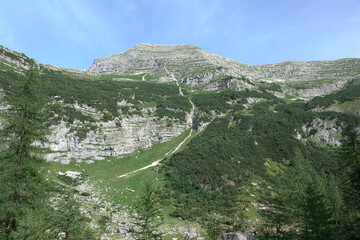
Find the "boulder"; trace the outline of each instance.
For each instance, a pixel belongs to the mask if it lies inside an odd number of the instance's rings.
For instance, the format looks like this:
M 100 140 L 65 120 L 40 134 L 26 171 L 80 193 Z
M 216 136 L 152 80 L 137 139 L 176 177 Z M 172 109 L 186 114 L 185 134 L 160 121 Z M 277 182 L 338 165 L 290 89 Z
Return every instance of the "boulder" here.
M 226 233 L 220 234 L 217 240 L 258 240 L 258 238 L 256 238 L 256 234 L 253 232 L 249 232 L 251 233 Z

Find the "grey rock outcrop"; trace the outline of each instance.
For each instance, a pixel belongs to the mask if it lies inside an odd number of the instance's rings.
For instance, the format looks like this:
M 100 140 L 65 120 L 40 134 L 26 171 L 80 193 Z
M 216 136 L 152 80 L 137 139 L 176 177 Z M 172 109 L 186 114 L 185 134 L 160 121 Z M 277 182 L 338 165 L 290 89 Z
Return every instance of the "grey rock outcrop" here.
M 0 45 L 0 63 L 2 63 L 10 67 L 12 67 L 18 70 L 19 69 L 23 68 L 24 69 L 28 69 L 29 67 L 29 59 L 25 54 L 19 53 L 15 51 L 8 49 Z
M 124 52 L 107 57 L 95 59 L 93 64 L 87 71 L 88 73 L 97 74 L 119 73 L 122 74 L 135 74 L 146 73 L 158 76 L 156 80 L 160 82 L 165 82 L 172 81 L 171 71 L 180 82 L 192 86 L 204 86 L 211 83 L 215 79 L 220 79 L 224 76 L 233 76 L 238 79 L 243 75 L 252 76 L 251 66 L 236 61 L 213 54 L 192 45 L 165 45 L 139 44 Z M 223 88 L 226 83 L 221 83 L 219 87 Z M 236 82 L 242 82 L 241 78 L 236 80 Z M 229 84 L 227 85 L 240 85 L 235 83 Z M 211 90 L 214 86 L 209 87 Z
M 256 234 L 252 232 L 250 233 L 224 233 L 219 236 L 217 240 L 258 240 L 258 238 L 256 238 Z
M 239 62 L 211 53 L 192 45 L 169 45 L 139 44 L 124 52 L 107 57 L 95 59 L 93 64 L 86 72 L 94 74 L 107 74 L 111 73 L 130 74 L 135 74 L 146 73 L 155 76 L 157 81 L 161 82 L 172 81 L 169 71 L 175 75 L 179 82 L 195 87 L 201 87 L 205 90 L 211 91 L 223 88 L 234 88 L 239 90 L 255 88 L 257 83 L 262 82 L 273 82 L 282 86 L 284 92 L 304 98 L 310 98 L 328 93 L 342 87 L 347 82 L 360 74 L 360 59 L 342 59 L 334 61 L 314 61 L 310 62 L 290 61 L 273 64 L 259 65 L 252 66 Z
M 47 141 L 35 144 L 41 145 L 50 150 L 43 157 L 48 161 L 53 161 L 68 164 L 72 160 L 79 162 L 91 163 L 97 160 L 103 160 L 108 156 L 121 157 L 125 155 L 135 153 L 141 149 L 147 149 L 152 147 L 156 143 L 166 142 L 179 135 L 187 129 L 191 127 L 191 122 L 174 122 L 171 126 L 166 118 L 160 119 L 152 114 L 153 110 L 144 108 L 143 115 L 122 116 L 121 119 L 116 118 L 110 121 L 105 121 L 101 120 L 102 113 L 86 106 L 76 104 L 68 105 L 77 109 L 77 110 L 91 115 L 98 122 L 92 123 L 95 129 L 87 131 L 85 134 L 79 134 L 84 128 L 89 123 L 85 122 L 83 123 L 77 120 L 72 124 L 62 121 L 58 124 L 50 127 L 50 133 L 47 137 Z
M 341 134 L 344 128 L 344 125 L 337 125 L 336 123 L 336 119 L 334 120 L 328 120 L 314 119 L 310 125 L 309 127 L 304 125 L 302 129 L 309 137 L 315 141 L 324 143 L 331 146 L 339 146 L 341 143 L 341 138 L 342 140 Z

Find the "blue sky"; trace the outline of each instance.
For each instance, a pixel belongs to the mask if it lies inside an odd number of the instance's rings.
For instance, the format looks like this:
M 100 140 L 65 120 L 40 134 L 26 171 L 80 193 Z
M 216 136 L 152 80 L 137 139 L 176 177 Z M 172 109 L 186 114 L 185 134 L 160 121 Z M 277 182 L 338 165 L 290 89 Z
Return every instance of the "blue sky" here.
M 348 57 L 360 57 L 360 0 L 30 0 L 0 0 L 0 44 L 8 48 L 24 53 L 40 63 L 83 70 L 91 66 L 94 58 L 110 55 L 124 51 L 139 43 L 168 44 L 192 44 L 211 52 L 248 64 L 261 64 L 292 60 L 332 60 Z

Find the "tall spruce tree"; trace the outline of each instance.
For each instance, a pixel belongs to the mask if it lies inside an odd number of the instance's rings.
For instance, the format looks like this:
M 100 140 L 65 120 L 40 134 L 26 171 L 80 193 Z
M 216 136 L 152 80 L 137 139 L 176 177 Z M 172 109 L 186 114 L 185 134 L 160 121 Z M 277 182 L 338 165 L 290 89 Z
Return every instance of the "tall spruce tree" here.
M 3 124 L 0 137 L 0 183 L 0 239 L 11 239 L 11 233 L 17 230 L 19 221 L 28 210 L 33 208 L 44 200 L 44 180 L 42 176 L 39 172 L 45 161 L 37 155 L 38 148 L 32 144 L 37 141 L 41 141 L 44 135 L 42 115 L 46 101 L 41 92 L 43 83 L 39 81 L 39 69 L 34 60 L 31 60 L 30 69 L 22 76 L 18 85 L 14 84 L 11 92 L 8 92 L 0 105 L 8 107 L 2 112 L 2 120 Z
M 343 133 L 344 141 L 341 147 L 340 154 L 339 165 L 341 169 L 342 175 L 343 184 L 342 184 L 344 195 L 344 199 L 346 204 L 350 211 L 356 210 L 358 216 L 360 209 L 360 134 L 356 130 L 354 124 L 348 124 Z
M 337 225 L 338 225 L 343 218 L 344 214 L 344 206 L 342 197 L 340 189 L 338 185 L 339 182 L 333 174 L 330 174 L 328 178 L 327 184 L 326 191 L 327 198 L 330 204 L 329 206 L 331 210 L 332 214 L 332 218 L 336 226 Z
M 300 151 L 297 151 L 294 161 L 294 165 L 286 175 L 283 182 L 285 183 L 282 188 L 285 195 L 285 200 L 284 202 L 286 211 L 277 211 L 284 214 L 282 218 L 290 222 L 294 223 L 294 231 L 289 235 L 294 234 L 299 235 L 298 237 L 305 239 L 327 239 L 331 238 L 331 213 L 329 209 L 327 200 L 325 196 L 326 192 L 324 188 L 325 185 L 323 177 L 314 170 L 307 158 L 303 157 Z
M 293 161 L 293 166 L 290 170 L 286 175 L 283 181 L 284 185 L 283 189 L 286 196 L 286 201 L 288 205 L 287 214 L 291 216 L 289 217 L 298 223 L 303 221 L 303 209 L 299 207 L 303 205 L 305 200 L 306 194 L 305 190 L 306 190 L 307 185 L 313 181 L 313 177 L 314 173 L 312 168 L 310 164 L 306 158 L 302 154 L 298 148 L 296 151 L 295 157 Z
M 330 221 L 331 215 L 325 196 L 317 189 L 315 182 L 307 184 L 305 191 L 305 198 L 303 203 L 300 207 L 303 212 L 303 239 L 316 239 L 318 240 L 323 239 L 331 239 L 332 235 L 332 230 Z
M 267 199 L 271 205 L 271 208 L 262 212 L 262 214 L 264 217 L 264 221 L 259 230 L 260 236 L 266 239 L 286 239 L 290 238 L 291 232 L 288 226 L 291 221 L 291 216 L 290 214 L 292 205 L 288 203 L 289 196 L 286 195 L 288 186 L 288 179 L 282 174 L 277 176 L 274 180 L 276 184 L 278 194 L 271 196 Z
M 67 186 L 65 185 L 63 189 L 63 194 L 59 196 L 61 197 L 55 204 L 57 211 L 55 211 L 52 221 L 53 225 L 50 229 L 57 233 L 57 236 L 62 235 L 64 240 L 73 239 L 94 239 L 94 235 L 92 230 L 88 226 L 90 219 L 83 214 L 80 209 L 81 206 L 75 194 L 75 190 L 73 185 Z
M 131 230 L 135 238 L 141 240 L 162 239 L 162 234 L 159 229 L 160 226 L 163 222 L 162 218 L 162 214 L 159 208 L 158 204 L 158 200 L 156 194 L 157 189 L 154 182 L 150 179 L 146 179 L 143 186 L 141 195 L 138 200 L 134 206 L 134 210 L 131 214 L 133 226 Z

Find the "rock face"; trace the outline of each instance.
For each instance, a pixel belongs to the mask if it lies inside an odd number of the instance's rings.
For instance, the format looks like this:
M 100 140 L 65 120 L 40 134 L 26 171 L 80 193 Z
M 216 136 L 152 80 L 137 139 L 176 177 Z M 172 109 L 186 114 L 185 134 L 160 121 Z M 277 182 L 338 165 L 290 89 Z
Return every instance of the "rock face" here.
M 46 141 L 42 145 L 51 151 L 44 156 L 47 161 L 54 161 L 67 164 L 73 159 L 79 162 L 84 161 L 88 163 L 92 163 L 96 160 L 102 160 L 107 156 L 114 156 L 119 157 L 136 152 L 140 149 L 147 149 L 151 147 L 156 143 L 166 142 L 179 135 L 191 126 L 186 123 L 180 123 L 169 125 L 166 119 L 158 119 L 153 116 L 140 116 L 134 115 L 106 122 L 97 122 L 95 130 L 88 131 L 84 136 L 79 134 L 79 129 L 83 128 L 84 123 L 76 121 L 72 124 L 63 122 L 50 128 L 51 132 Z
M 192 45 L 165 45 L 139 44 L 124 52 L 107 57 L 95 59 L 93 64 L 87 71 L 88 73 L 99 74 L 119 73 L 124 74 L 134 74 L 147 73 L 153 76 L 157 76 L 157 81 L 162 82 L 171 81 L 171 77 L 169 78 L 172 74 L 185 84 L 192 86 L 203 86 L 208 84 L 215 79 L 220 79 L 225 76 L 233 76 L 239 83 L 234 85 L 241 85 L 242 80 L 239 78 L 244 74 L 251 76 L 252 72 L 250 66 L 236 61 L 213 54 Z M 224 87 L 222 85 L 217 87 Z
M 217 240 L 258 240 L 258 238 L 256 238 L 256 234 L 254 233 L 224 233 L 220 235 Z
M 29 67 L 29 58 L 24 54 L 13 51 L 4 47 L 0 45 L 0 63 L 1 63 L 9 67 L 11 67 L 17 69 L 22 68 L 24 69 L 28 69 Z
M 155 71 L 159 73 L 166 73 L 165 67 L 167 67 L 169 70 L 175 68 L 184 73 L 187 72 L 193 72 L 198 69 L 203 71 L 205 66 L 212 67 L 227 65 L 226 66 L 231 69 L 240 68 L 237 72 L 247 69 L 251 66 L 207 52 L 193 45 L 163 45 L 143 44 L 139 44 L 124 52 L 107 57 L 95 59 L 93 65 L 86 72 L 101 74 L 106 73 L 127 73 L 150 72 Z M 212 73 L 207 72 L 203 76 L 208 76 Z M 219 68 L 220 72 L 223 69 Z
M 334 120 L 328 120 L 314 119 L 312 123 L 311 123 L 309 127 L 305 126 L 302 127 L 303 131 L 312 139 L 318 142 L 321 142 L 331 146 L 339 146 L 341 143 L 341 138 L 342 140 L 341 134 L 345 126 L 343 125 L 337 125 L 336 123 L 336 119 Z
M 272 82 L 281 85 L 284 91 L 289 94 L 305 98 L 311 98 L 315 96 L 323 95 L 340 88 L 348 81 L 360 74 L 360 59 L 341 59 L 336 61 L 288 62 L 284 62 L 275 64 L 257 65 L 253 66 L 242 63 L 210 53 L 195 46 L 189 45 L 165 45 L 139 44 L 124 52 L 107 57 L 95 59 L 93 64 L 87 71 L 88 73 L 99 74 L 119 73 L 124 74 L 135 74 L 146 73 L 156 77 L 156 80 L 162 82 L 172 80 L 169 77 L 170 73 L 175 75 L 181 82 L 194 87 L 202 87 L 208 91 L 224 88 L 248 89 L 255 88 L 257 83 L 262 82 Z

